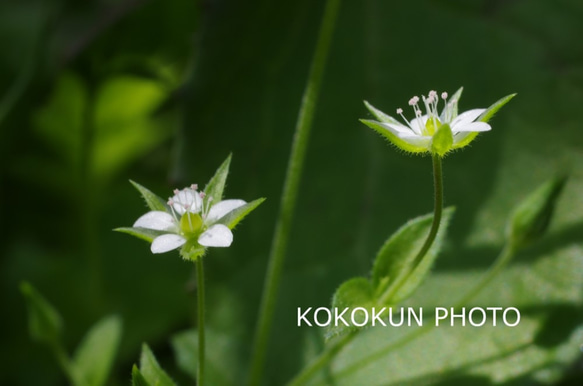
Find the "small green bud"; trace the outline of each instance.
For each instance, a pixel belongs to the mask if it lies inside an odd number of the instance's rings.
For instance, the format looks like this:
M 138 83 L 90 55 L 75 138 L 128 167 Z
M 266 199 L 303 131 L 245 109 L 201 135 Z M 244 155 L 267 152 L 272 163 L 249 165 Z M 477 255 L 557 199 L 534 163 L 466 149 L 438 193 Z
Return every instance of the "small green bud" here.
M 556 202 L 566 182 L 567 177 L 561 177 L 552 179 L 541 186 L 520 203 L 514 211 L 510 219 L 508 226 L 508 236 L 512 245 L 516 248 L 521 248 L 537 240 L 543 236 L 547 230 L 550 223 Z

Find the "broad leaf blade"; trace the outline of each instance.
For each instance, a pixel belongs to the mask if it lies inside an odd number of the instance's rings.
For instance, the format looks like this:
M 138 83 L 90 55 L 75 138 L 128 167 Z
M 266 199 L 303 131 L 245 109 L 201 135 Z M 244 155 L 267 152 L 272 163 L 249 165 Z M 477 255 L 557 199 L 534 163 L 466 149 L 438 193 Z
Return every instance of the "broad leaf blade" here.
M 49 344 L 55 344 L 59 339 L 63 323 L 61 317 L 55 308 L 28 282 L 22 282 L 20 286 L 21 292 L 25 298 L 28 311 L 28 317 L 29 333 L 34 340 L 40 341 Z
M 240 207 L 228 213 L 224 216 L 217 220 L 217 223 L 223 224 L 232 229 L 241 221 L 251 212 L 258 207 L 261 203 L 265 201 L 265 198 L 259 198 Z
M 157 386 L 176 386 L 176 385 L 163 369 L 159 365 L 154 355 L 148 346 L 145 343 L 142 347 L 142 351 L 140 361 L 140 371 L 144 378 L 149 384 Z
M 151 243 L 155 238 L 163 234 L 167 233 L 167 232 L 149 229 L 136 227 L 121 227 L 113 229 L 115 232 L 125 233 L 146 241 Z
M 231 159 L 231 153 L 217 170 L 214 175 L 209 181 L 205 187 L 205 205 L 208 205 L 208 203 L 211 198 L 214 203 L 220 202 L 222 200 L 224 188 L 226 183 L 226 180 L 228 176 Z
M 78 347 L 73 359 L 72 364 L 76 375 L 82 380 L 84 385 L 91 386 L 100 386 L 105 384 L 112 367 L 121 337 L 122 329 L 122 323 L 120 318 L 114 315 L 101 320 L 92 327 Z
M 344 282 L 336 291 L 332 300 L 332 310 L 337 309 L 339 313 L 346 308 L 350 309 L 346 313 L 344 318 L 349 326 L 345 325 L 342 320 L 338 320 L 337 326 L 335 320 L 327 327 L 326 336 L 327 339 L 352 331 L 362 328 L 352 324 L 351 316 L 352 308 L 361 307 L 369 311 L 369 315 L 372 315 L 371 311 L 375 305 L 374 289 L 368 279 L 361 277 L 356 277 Z M 355 313 L 355 321 L 357 325 L 363 324 L 362 313 Z
M 131 180 L 130 179 L 130 183 L 139 191 L 146 203 L 149 209 L 153 211 L 163 211 L 168 212 L 169 208 L 166 203 L 166 201 L 152 192 L 148 189 L 141 185 Z
M 448 208 L 443 211 L 440 227 L 434 243 L 404 284 L 398 290 L 393 286 L 400 283 L 401 278 L 408 274 L 413 267 L 410 266 L 421 249 L 430 230 L 433 219 L 433 214 L 422 216 L 409 221 L 387 240 L 375 258 L 372 274 L 372 283 L 379 296 L 388 291 L 396 291 L 391 298 L 384 300 L 395 303 L 403 299 L 413 291 L 420 283 L 429 270 L 438 253 L 445 234 L 445 230 L 453 212 L 453 208 Z

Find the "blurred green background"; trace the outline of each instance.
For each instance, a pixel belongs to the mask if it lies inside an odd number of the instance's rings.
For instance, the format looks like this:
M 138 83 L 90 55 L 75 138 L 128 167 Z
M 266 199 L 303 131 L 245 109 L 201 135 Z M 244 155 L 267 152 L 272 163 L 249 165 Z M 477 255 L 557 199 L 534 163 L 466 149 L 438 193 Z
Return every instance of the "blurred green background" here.
M 294 126 L 324 6 L 324 1 L 135 0 L 49 1 L 6 0 L 0 3 L 0 122 L 1 316 L 0 385 L 61 385 L 66 383 L 49 351 L 28 338 L 25 305 L 17 286 L 28 279 L 61 313 L 65 321 L 65 342 L 71 351 L 94 322 L 112 312 L 123 317 L 124 333 L 109 385 L 129 384 L 131 365 L 138 360 L 141 342 L 148 342 L 167 371 L 182 384 L 192 383 L 187 373 L 177 365 L 170 338 L 195 325 L 195 289 L 192 264 L 180 260 L 177 253 L 152 256 L 146 243 L 111 231 L 114 227 L 129 226 L 147 209 L 127 179 L 135 180 L 165 198 L 177 187 L 206 182 L 229 152 L 234 153 L 226 197 L 250 200 L 264 196 L 269 199 L 237 229 L 232 248 L 211 250 L 206 260 L 210 366 L 228 375 L 222 382 L 241 385 L 249 359 L 253 329 Z M 470 147 L 444 160 L 446 204 L 457 206 L 447 244 L 431 278 L 407 304 L 427 307 L 451 305 L 493 261 L 504 241 L 504 225 L 510 210 L 534 188 L 559 173 L 571 174 L 548 236 L 519 255 L 516 261 L 476 302 L 484 306 L 518 306 L 524 318 L 519 328 L 440 329 L 404 350 L 367 360 L 367 355 L 406 331 L 369 329 L 340 355 L 325 378 L 343 385 L 421 384 L 426 383 L 487 385 L 582 384 L 583 364 L 579 347 L 583 342 L 583 23 L 583 3 L 577 0 L 541 1 L 455 0 L 409 1 L 343 1 L 314 122 L 278 304 L 264 384 L 282 385 L 323 347 L 320 330 L 296 327 L 296 307 L 327 306 L 336 287 L 351 276 L 368 274 L 375 253 L 387 237 L 407 219 L 432 211 L 431 159 L 401 154 L 357 121 L 367 116 L 362 99 L 389 113 L 405 105 L 409 98 L 432 90 L 453 92 L 464 85 L 460 109 L 486 107 L 505 94 L 519 94 L 491 123 L 494 130 L 479 137 Z

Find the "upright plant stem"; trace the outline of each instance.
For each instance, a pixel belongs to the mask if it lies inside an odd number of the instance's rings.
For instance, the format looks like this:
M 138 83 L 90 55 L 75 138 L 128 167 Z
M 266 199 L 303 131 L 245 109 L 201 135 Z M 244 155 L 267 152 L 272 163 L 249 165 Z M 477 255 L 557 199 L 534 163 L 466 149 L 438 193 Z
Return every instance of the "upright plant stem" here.
M 197 386 L 204 386 L 205 368 L 205 295 L 204 268 L 203 258 L 202 256 L 198 257 L 196 262 L 197 272 L 197 289 L 198 305 L 197 303 L 198 311 L 198 356 L 197 379 Z
M 443 210 L 443 182 L 441 157 L 435 154 L 432 157 L 434 184 L 434 213 L 432 225 L 429 233 L 410 268 L 408 274 L 402 276 L 401 280 L 395 285 L 391 291 L 384 294 L 378 302 L 383 305 L 407 280 L 429 250 L 433 244 L 438 232 Z M 341 340 L 318 356 L 313 362 L 288 383 L 288 386 L 298 386 L 302 385 L 332 360 L 339 351 L 356 337 L 357 333 L 352 333 Z
M 318 96 L 339 7 L 341 0 L 328 0 L 324 13 L 316 47 L 300 109 L 286 175 L 280 206 L 280 211 L 274 234 L 264 286 L 258 321 L 256 328 L 252 360 L 249 376 L 249 385 L 256 385 L 260 384 L 275 308 L 275 304 L 281 279 L 287 245 L 295 207 L 310 132 Z

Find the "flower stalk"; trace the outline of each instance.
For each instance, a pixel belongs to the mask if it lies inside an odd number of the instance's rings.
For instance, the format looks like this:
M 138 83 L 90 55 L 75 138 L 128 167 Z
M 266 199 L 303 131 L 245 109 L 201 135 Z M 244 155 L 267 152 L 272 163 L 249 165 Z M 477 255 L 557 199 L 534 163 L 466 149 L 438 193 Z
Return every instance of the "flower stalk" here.
M 197 325 L 198 333 L 198 350 L 197 379 L 197 385 L 202 386 L 205 384 L 205 292 L 204 269 L 203 257 L 201 256 L 196 260 L 197 278 L 197 287 L 198 327 Z

